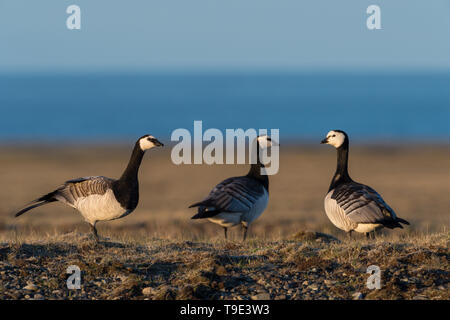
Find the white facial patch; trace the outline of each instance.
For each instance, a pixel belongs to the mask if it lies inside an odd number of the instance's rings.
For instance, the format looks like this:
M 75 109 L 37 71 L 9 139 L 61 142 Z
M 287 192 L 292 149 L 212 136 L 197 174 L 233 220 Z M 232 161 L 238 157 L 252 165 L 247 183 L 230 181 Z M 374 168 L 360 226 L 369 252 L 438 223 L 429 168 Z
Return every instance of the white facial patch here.
M 155 147 L 155 144 L 151 141 L 148 140 L 148 138 L 154 138 L 153 136 L 149 136 L 147 137 L 141 138 L 139 142 L 140 148 L 144 151 L 152 148 Z
M 345 136 L 343 133 L 334 131 L 330 131 L 327 135 L 327 144 L 329 144 L 335 147 L 335 148 L 339 148 L 344 142 L 345 140 Z
M 260 136 L 257 138 L 259 143 L 260 148 L 264 149 L 272 146 L 272 141 L 268 140 L 269 137 L 266 135 L 262 136 Z

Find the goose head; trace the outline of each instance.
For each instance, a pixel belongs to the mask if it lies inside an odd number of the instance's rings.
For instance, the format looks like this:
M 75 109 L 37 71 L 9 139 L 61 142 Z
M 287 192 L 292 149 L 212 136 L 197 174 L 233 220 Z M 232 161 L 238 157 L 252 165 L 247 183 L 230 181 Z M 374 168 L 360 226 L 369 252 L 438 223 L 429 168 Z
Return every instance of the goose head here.
M 337 149 L 344 145 L 346 142 L 348 145 L 348 137 L 346 133 L 344 131 L 340 130 L 333 130 L 329 131 L 326 137 L 326 138 L 321 141 L 321 144 L 328 144 L 333 146 Z
M 164 146 L 163 144 L 154 137 L 150 135 L 145 135 L 140 138 L 139 137 L 138 143 L 141 150 L 144 151 L 148 150 L 155 147 L 160 147 Z

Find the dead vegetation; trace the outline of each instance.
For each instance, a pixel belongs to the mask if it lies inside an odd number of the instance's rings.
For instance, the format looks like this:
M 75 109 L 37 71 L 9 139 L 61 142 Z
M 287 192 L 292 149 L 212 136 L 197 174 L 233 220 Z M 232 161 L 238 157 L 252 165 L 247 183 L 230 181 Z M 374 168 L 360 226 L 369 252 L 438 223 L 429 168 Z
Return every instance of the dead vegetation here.
M 384 231 L 374 240 L 367 240 L 362 236 L 350 241 L 327 220 L 323 208 L 323 199 L 335 166 L 335 154 L 327 150 L 306 146 L 282 149 L 279 175 L 271 177 L 269 207 L 250 228 L 248 242 L 240 243 L 241 235 L 237 227 L 229 231 L 230 241 L 223 241 L 223 229 L 210 223 L 189 220 L 193 213 L 187 206 L 205 195 L 216 183 L 229 176 L 239 175 L 247 170 L 247 166 L 174 166 L 167 152 L 152 153 L 144 160 L 140 175 L 141 191 L 140 204 L 135 212 L 123 219 L 99 224 L 99 233 L 104 241 L 98 247 L 87 234 L 89 230 L 78 213 L 69 208 L 56 204 L 41 207 L 18 219 L 12 219 L 12 213 L 25 203 L 50 190 L 67 179 L 89 175 L 102 175 L 114 177 L 122 170 L 130 151 L 126 148 L 73 147 L 69 148 L 2 148 L 0 154 L 2 187 L 0 192 L 0 299 L 354 299 L 449 299 L 448 281 L 450 269 L 448 252 L 450 212 L 450 168 L 448 164 L 450 150 L 448 145 L 429 147 L 394 146 L 382 148 L 352 148 L 352 177 L 377 189 L 399 215 L 412 223 L 404 230 Z M 82 272 L 82 290 L 68 290 L 66 269 L 69 265 L 78 265 Z M 378 265 L 382 271 L 382 289 L 372 291 L 366 287 L 369 265 Z
M 0 299 L 240 299 L 352 299 L 355 293 L 361 293 L 361 297 L 367 299 L 449 299 L 448 281 L 450 274 L 448 245 L 450 238 L 448 232 L 420 237 L 404 237 L 400 239 L 381 237 L 375 240 L 339 241 L 326 242 L 317 237 L 302 241 L 296 240 L 265 241 L 252 240 L 244 244 L 235 242 L 216 241 L 211 242 L 175 241 L 159 239 L 124 242 L 109 239 L 97 245 L 89 238 L 83 235 L 72 233 L 67 235 L 51 237 L 45 240 L 32 240 L 25 243 L 2 243 L 0 251 Z M 66 270 L 69 265 L 76 265 L 82 270 L 82 290 L 69 290 L 66 285 L 67 275 Z M 368 265 L 378 265 L 382 271 L 382 287 L 378 290 L 371 290 L 366 287 Z

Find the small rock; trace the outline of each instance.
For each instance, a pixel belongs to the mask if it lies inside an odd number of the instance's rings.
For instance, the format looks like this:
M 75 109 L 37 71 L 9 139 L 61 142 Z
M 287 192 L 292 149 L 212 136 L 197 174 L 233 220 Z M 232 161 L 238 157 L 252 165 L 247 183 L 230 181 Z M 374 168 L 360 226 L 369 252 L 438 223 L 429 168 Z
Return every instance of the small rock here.
M 360 292 L 355 292 L 352 296 L 354 300 L 359 300 L 363 299 L 363 294 Z
M 261 278 L 262 279 L 258 279 L 257 283 L 261 285 L 265 285 L 266 284 L 265 280 Z
M 227 271 L 225 267 L 223 266 L 218 266 L 216 269 L 216 274 L 220 276 L 223 276 L 227 275 Z
M 305 280 L 302 284 L 302 285 L 306 286 L 310 283 L 309 282 Z
M 38 287 L 34 284 L 30 282 L 26 284 L 28 285 L 22 288 L 25 290 L 34 291 L 38 290 Z
M 45 299 L 43 295 L 39 294 L 35 294 L 33 298 L 35 299 L 33 300 L 44 300 Z
M 145 295 L 151 295 L 153 292 L 153 288 L 149 287 L 145 287 L 147 288 L 142 289 L 142 294 Z
M 286 295 L 282 294 L 284 295 L 279 295 L 275 297 L 275 300 L 286 300 Z
M 317 284 L 313 284 L 308 287 L 308 288 L 314 291 L 317 291 L 319 288 Z
M 251 300 L 270 300 L 270 294 L 268 293 L 260 293 L 251 297 Z

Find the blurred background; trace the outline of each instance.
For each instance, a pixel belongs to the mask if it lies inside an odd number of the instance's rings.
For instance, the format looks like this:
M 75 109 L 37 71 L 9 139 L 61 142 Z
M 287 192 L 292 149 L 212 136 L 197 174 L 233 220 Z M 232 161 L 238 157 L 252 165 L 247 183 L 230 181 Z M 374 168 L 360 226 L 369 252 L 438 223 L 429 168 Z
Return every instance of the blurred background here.
M 77 228 L 87 231 L 80 217 L 61 205 L 42 207 L 14 221 L 10 215 L 20 206 L 71 178 L 89 175 L 119 176 L 127 162 L 132 143 L 141 135 L 151 133 L 167 143 L 173 130 L 180 128 L 193 130 L 193 120 L 203 120 L 203 128 L 279 128 L 282 143 L 280 173 L 271 178 L 271 200 L 267 210 L 254 226 L 253 236 L 285 237 L 302 228 L 340 234 L 328 221 L 323 210 L 323 199 L 335 168 L 335 151 L 318 143 L 330 129 L 344 129 L 351 137 L 350 173 L 355 180 L 368 184 L 380 192 L 400 216 L 414 223 L 408 231 L 428 232 L 445 229 L 450 221 L 450 89 L 450 22 L 448 15 L 450 4 L 447 0 L 422 1 L 404 0 L 375 2 L 381 9 L 381 30 L 369 30 L 366 25 L 368 7 L 373 1 L 358 0 L 340 1 L 255 0 L 125 1 L 88 0 L 52 1 L 1 0 L 0 5 L 0 225 L 4 237 L 17 228 L 25 232 L 63 232 Z M 239 175 L 247 170 L 246 166 L 175 166 L 170 162 L 170 147 L 163 151 L 152 151 L 141 170 L 141 205 L 132 216 L 104 225 L 103 231 L 137 230 L 145 235 L 194 237 L 222 235 L 220 227 L 188 219 L 195 213 L 186 206 L 204 197 L 215 184 L 231 175 Z M 67 30 L 67 7 L 73 3 L 81 7 L 81 30 Z

